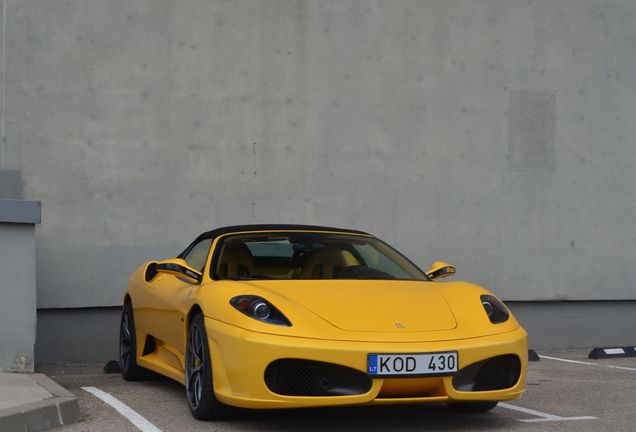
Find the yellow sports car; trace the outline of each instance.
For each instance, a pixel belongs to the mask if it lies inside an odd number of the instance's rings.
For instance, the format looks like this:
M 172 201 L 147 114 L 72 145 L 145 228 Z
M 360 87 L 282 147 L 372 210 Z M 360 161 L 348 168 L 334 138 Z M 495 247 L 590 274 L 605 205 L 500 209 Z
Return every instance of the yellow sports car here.
M 528 352 L 526 333 L 499 299 L 481 287 L 464 282 L 438 282 L 434 280 L 454 274 L 454 267 L 438 262 L 426 273 L 387 244 L 364 232 L 305 225 L 249 225 L 220 228 L 202 234 L 175 259 L 145 263 L 132 274 L 124 297 L 120 333 L 120 357 L 123 376 L 126 380 L 143 379 L 150 370 L 184 383 L 190 410 L 196 419 L 225 419 L 234 408 L 278 408 L 407 403 L 447 403 L 453 411 L 486 411 L 496 406 L 498 401 L 517 399 L 524 391 Z

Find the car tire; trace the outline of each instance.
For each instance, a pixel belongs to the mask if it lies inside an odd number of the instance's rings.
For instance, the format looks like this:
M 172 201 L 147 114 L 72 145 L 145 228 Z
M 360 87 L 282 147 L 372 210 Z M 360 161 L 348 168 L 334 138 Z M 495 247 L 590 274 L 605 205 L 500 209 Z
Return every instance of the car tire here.
M 233 408 L 218 401 L 215 397 L 212 374 L 212 368 L 206 332 L 202 314 L 197 314 L 192 320 L 189 328 L 186 349 L 186 392 L 189 408 L 194 418 L 201 420 L 222 420 L 227 418 L 231 415 Z
M 134 381 L 141 380 L 147 377 L 148 370 L 138 365 L 136 359 L 137 345 L 133 309 L 131 302 L 127 302 L 124 306 L 121 317 L 119 350 L 120 352 L 120 363 L 123 379 L 130 381 Z
M 467 413 L 476 413 L 489 411 L 497 406 L 498 401 L 485 401 L 481 402 L 473 402 L 451 403 L 447 404 L 452 412 Z

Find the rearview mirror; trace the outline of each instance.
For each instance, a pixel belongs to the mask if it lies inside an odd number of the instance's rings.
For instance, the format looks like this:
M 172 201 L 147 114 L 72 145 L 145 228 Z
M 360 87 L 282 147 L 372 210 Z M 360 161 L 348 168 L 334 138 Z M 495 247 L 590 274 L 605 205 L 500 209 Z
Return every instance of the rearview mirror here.
M 434 280 L 440 278 L 446 277 L 455 274 L 455 267 L 449 264 L 442 262 L 435 262 L 430 269 L 426 274 L 430 279 Z
M 197 284 L 201 282 L 202 278 L 202 274 L 188 266 L 185 260 L 177 258 L 160 262 L 155 265 L 158 272 L 168 274 L 186 279 L 189 282 Z

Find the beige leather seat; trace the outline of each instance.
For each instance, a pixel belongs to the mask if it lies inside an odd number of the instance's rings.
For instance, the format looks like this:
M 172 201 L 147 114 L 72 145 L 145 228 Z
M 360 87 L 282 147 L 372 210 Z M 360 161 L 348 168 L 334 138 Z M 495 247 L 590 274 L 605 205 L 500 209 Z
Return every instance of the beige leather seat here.
M 334 246 L 327 246 L 321 251 L 312 253 L 307 259 L 307 262 L 303 265 L 299 274 L 298 278 L 313 279 L 326 279 L 335 278 L 344 268 L 348 266 L 346 259 L 340 250 Z
M 257 275 L 260 273 L 255 266 L 251 252 L 245 244 L 241 243 L 233 243 L 226 246 L 220 261 L 218 273 L 220 277 L 231 277 Z

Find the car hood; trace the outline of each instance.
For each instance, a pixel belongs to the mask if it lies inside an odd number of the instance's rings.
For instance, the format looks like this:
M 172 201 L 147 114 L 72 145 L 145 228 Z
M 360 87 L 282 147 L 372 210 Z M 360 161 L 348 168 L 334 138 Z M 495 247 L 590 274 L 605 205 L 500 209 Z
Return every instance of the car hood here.
M 431 282 L 415 281 L 338 280 L 305 280 L 295 285 L 266 282 L 252 282 L 252 284 L 292 301 L 315 314 L 341 330 L 357 332 L 420 332 L 450 330 L 456 327 L 457 323 L 452 311 L 445 298 Z

